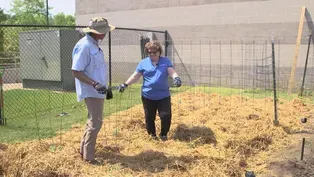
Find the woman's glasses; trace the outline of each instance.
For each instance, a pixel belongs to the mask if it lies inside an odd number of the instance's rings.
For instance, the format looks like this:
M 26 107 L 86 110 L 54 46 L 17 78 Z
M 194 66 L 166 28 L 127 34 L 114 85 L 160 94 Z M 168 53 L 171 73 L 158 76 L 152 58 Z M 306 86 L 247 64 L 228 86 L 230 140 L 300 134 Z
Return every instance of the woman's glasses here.
M 148 51 L 148 52 L 149 55 L 154 54 L 155 55 L 159 52 L 157 51 Z

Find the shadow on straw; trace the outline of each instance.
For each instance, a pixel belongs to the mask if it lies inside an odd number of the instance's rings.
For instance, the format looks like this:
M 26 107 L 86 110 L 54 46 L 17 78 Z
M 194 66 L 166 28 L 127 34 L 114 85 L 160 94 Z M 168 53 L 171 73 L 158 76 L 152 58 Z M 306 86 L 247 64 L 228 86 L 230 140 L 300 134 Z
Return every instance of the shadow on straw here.
M 127 156 L 120 153 L 116 148 L 112 148 L 104 147 L 104 151 L 98 152 L 97 156 L 109 164 L 119 164 L 125 168 L 128 168 L 134 171 L 147 171 L 152 173 L 156 173 L 164 171 L 167 169 L 172 169 L 180 171 L 187 171 L 188 165 L 192 163 L 196 160 L 198 160 L 198 157 L 184 156 L 177 157 L 173 156 L 168 157 L 162 152 L 155 151 L 153 150 L 149 150 L 145 151 L 133 156 Z
M 217 143 L 217 141 L 214 133 L 210 128 L 203 126 L 188 127 L 187 125 L 183 124 L 179 124 L 175 130 L 175 132 L 173 136 L 173 139 L 181 141 L 189 142 L 194 141 L 194 144 L 198 145 L 207 144 L 212 144 L 216 145 Z

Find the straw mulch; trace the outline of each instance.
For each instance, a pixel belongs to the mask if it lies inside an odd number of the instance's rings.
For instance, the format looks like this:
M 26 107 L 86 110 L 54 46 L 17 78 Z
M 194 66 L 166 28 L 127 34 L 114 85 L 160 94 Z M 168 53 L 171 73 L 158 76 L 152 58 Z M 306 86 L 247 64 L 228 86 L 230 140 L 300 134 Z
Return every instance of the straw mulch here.
M 273 101 L 269 99 L 254 99 L 237 96 L 224 97 L 217 94 L 209 94 L 189 92 L 185 92 L 172 97 L 172 106 L 173 114 L 171 130 L 169 134 L 169 140 L 165 142 L 152 140 L 146 133 L 142 105 L 138 105 L 125 111 L 119 112 L 106 118 L 98 138 L 97 147 L 97 157 L 105 163 L 101 166 L 94 166 L 86 164 L 82 161 L 78 152 L 83 126 L 74 126 L 70 131 L 61 133 L 56 138 L 10 145 L 0 145 L 0 175 L 13 176 L 65 176 L 183 176 L 232 176 L 236 177 L 244 175 L 245 170 L 253 170 L 258 174 L 264 172 L 268 164 L 269 155 L 297 142 L 291 138 L 292 134 L 303 129 L 298 119 L 310 113 L 312 107 L 297 99 L 290 101 L 279 100 L 278 108 L 280 127 L 273 126 Z M 157 115 L 156 122 L 158 134 L 160 129 L 160 121 Z

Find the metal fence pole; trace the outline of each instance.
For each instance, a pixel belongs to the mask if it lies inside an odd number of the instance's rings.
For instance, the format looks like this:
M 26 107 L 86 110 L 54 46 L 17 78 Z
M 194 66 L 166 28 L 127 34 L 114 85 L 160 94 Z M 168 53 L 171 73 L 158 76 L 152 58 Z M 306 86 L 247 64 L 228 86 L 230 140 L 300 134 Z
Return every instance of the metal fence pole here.
M 303 160 L 304 154 L 305 140 L 305 138 L 302 138 L 302 142 L 301 151 L 301 160 Z
M 274 35 L 272 35 L 272 62 L 273 78 L 273 83 L 274 99 L 274 125 L 277 126 L 279 125 L 278 117 L 277 108 L 277 101 L 276 84 L 276 80 L 275 63 L 275 54 L 274 39 Z
M 165 34 L 165 54 L 166 58 L 168 54 L 167 50 L 168 46 L 168 33 L 166 29 Z
M 111 72 L 112 66 L 112 62 L 111 47 L 111 32 L 109 32 L 109 34 L 108 39 L 109 37 L 108 44 L 109 42 L 108 46 L 109 60 L 109 85 L 111 88 L 112 80 L 112 70 Z
M 5 66 L 1 66 L 0 69 L 0 125 L 5 125 L 6 123 L 4 116 L 4 102 L 3 98 L 4 100 L 3 91 L 3 75 L 5 70 Z
M 309 54 L 311 43 L 312 36 L 312 32 L 311 32 L 309 37 L 308 46 L 307 52 L 305 65 L 304 72 L 302 80 L 302 83 L 300 96 L 303 96 L 304 87 L 305 81 L 305 79 L 307 68 Z

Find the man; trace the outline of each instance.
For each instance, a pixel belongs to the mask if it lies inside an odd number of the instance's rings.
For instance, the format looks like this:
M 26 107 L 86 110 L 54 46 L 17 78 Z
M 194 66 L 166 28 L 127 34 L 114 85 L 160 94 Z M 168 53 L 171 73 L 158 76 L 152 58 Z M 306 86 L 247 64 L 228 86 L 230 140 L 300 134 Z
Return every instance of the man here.
M 75 81 L 77 97 L 78 102 L 84 100 L 88 111 L 88 119 L 86 125 L 84 134 L 81 141 L 80 152 L 81 155 L 84 160 L 92 164 L 99 163 L 95 158 L 95 148 L 97 136 L 102 126 L 103 120 L 102 116 L 103 112 L 104 99 L 106 94 L 106 99 L 112 99 L 112 92 L 107 86 L 107 70 L 103 52 L 98 45 L 103 39 L 107 33 L 115 29 L 116 28 L 108 23 L 107 19 L 99 17 L 91 19 L 89 27 L 83 29 L 85 36 L 77 42 L 73 50 L 72 56 L 73 60 L 72 67 L 72 73 L 75 78 Z

